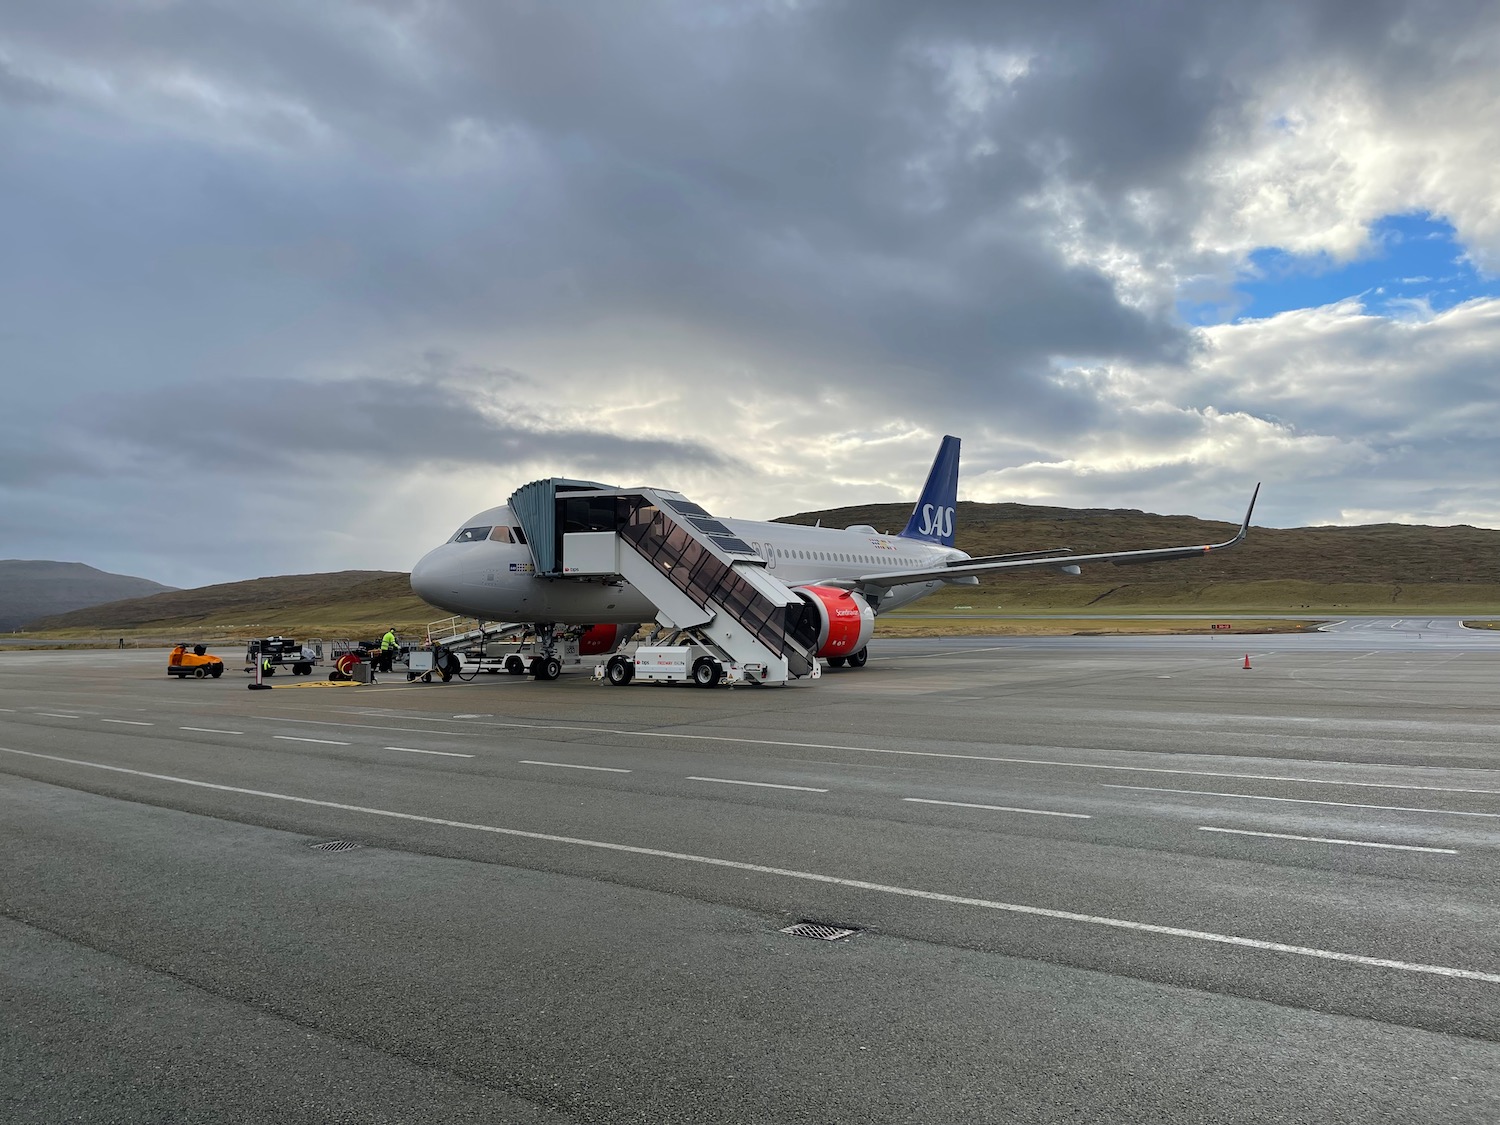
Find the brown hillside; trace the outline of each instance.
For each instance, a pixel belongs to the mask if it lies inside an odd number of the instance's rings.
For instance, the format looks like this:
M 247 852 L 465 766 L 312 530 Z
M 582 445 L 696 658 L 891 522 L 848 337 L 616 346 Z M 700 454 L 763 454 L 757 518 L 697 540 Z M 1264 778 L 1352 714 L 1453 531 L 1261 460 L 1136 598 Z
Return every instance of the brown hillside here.
M 333 573 L 277 576 L 166 593 L 121 601 L 41 619 L 26 626 L 31 631 L 98 628 L 107 630 L 140 628 L 170 623 L 175 626 L 247 624 L 285 613 L 315 617 L 332 605 L 390 605 L 414 611 L 423 621 L 445 616 L 444 612 L 427 606 L 412 595 L 408 575 L 402 572 L 345 571 Z
M 1085 569 L 1084 579 L 1176 588 L 1210 582 L 1300 581 L 1390 586 L 1409 584 L 1500 584 L 1500 531 L 1463 525 L 1443 527 L 1386 524 L 1361 526 L 1282 529 L 1253 527 L 1244 545 L 1200 560 L 1126 567 L 1100 566 Z M 1063 546 L 1080 553 L 1219 542 L 1232 536 L 1236 525 L 1184 516 L 1159 516 L 1128 509 L 1063 509 L 1014 504 L 959 503 L 957 546 L 975 556 Z M 888 504 L 785 516 L 783 522 L 841 527 L 861 523 L 897 532 L 911 513 L 908 505 Z M 985 585 L 1036 581 L 1043 571 L 986 580 Z

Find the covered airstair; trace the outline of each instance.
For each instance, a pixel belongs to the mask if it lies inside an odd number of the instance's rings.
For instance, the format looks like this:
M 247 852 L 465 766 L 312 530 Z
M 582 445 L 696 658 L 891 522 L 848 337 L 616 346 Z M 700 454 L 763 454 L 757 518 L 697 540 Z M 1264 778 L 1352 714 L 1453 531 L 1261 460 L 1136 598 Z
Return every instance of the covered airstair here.
M 678 493 L 648 488 L 615 489 L 591 483 L 553 479 L 522 486 L 509 500 L 530 544 L 538 578 L 581 581 L 624 579 L 652 603 L 660 630 L 690 639 L 719 653 L 740 671 L 740 678 L 762 683 L 781 683 L 792 677 L 816 675 L 817 615 L 796 592 L 769 573 L 764 558 L 707 511 Z

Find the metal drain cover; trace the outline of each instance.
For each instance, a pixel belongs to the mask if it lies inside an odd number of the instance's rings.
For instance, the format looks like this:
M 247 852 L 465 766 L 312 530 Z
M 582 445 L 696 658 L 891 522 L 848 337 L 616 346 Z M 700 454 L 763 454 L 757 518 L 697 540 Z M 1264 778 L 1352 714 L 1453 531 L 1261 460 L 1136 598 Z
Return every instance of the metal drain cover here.
M 784 928 L 779 932 L 793 935 L 829 941 L 840 940 L 861 932 L 859 929 L 840 927 L 810 922 L 800 922 Z
M 355 849 L 364 846 L 357 843 L 345 840 L 331 840 L 310 845 L 313 850 L 338 851 Z

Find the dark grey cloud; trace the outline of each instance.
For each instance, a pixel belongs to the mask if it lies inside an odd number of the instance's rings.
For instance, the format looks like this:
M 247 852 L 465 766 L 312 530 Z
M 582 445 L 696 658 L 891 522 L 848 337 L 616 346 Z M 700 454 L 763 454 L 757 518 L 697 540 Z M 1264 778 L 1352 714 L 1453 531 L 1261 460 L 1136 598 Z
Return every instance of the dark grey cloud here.
M 56 96 L 54 91 L 44 84 L 14 72 L 7 64 L 4 58 L 0 56 L 0 103 L 9 103 L 14 106 L 43 105 L 55 100 Z
M 313 382 L 274 378 L 164 390 L 128 397 L 105 396 L 78 424 L 86 431 L 159 460 L 172 471 L 187 471 L 200 464 L 212 476 L 227 470 L 253 473 L 256 466 L 306 465 L 309 471 L 342 472 L 352 463 L 384 473 L 407 474 L 426 468 L 508 470 L 533 462 L 541 451 L 571 472 L 595 472 L 628 463 L 655 469 L 668 466 L 725 470 L 743 467 L 735 459 L 700 441 L 626 436 L 557 424 L 524 408 L 507 407 L 508 389 L 520 381 L 512 373 L 466 373 L 467 387 L 430 377 Z M 484 394 L 475 395 L 474 380 L 482 378 Z

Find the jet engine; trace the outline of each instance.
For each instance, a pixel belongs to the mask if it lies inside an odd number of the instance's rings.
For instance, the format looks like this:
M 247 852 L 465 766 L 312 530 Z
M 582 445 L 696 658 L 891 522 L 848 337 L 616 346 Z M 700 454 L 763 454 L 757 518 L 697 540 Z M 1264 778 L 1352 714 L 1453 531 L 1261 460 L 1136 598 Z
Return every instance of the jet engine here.
M 814 612 L 818 620 L 817 647 L 814 654 L 819 657 L 844 657 L 864 648 L 872 636 L 874 627 L 874 612 L 862 597 L 842 589 L 824 586 L 799 587 L 794 590 Z
M 579 656 L 605 655 L 613 652 L 637 631 L 639 625 L 596 624 L 585 628 L 578 636 Z

